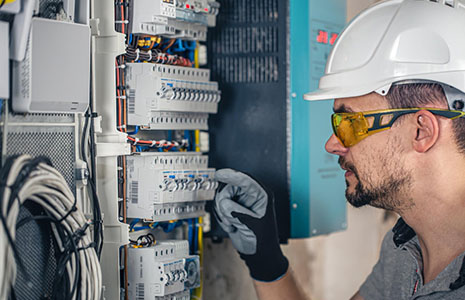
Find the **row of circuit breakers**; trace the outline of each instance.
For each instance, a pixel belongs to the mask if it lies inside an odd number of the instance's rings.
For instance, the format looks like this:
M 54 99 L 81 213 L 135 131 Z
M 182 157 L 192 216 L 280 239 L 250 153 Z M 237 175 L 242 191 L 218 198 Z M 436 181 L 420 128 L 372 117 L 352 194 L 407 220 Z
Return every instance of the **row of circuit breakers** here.
M 124 109 L 114 110 L 117 105 L 107 108 L 111 114 L 122 114 L 113 119 L 123 119 L 125 123 L 114 123 L 116 129 L 133 136 L 130 155 L 124 156 L 125 222 L 135 228 L 147 228 L 139 231 L 130 230 L 129 239 L 137 242 L 126 247 L 127 268 L 125 272 L 127 277 L 114 285 L 106 281 L 105 290 L 118 288 L 122 299 L 189 300 L 194 289 L 201 285 L 201 256 L 191 249 L 192 243 L 186 238 L 151 240 L 150 236 L 156 235 L 155 224 L 175 224 L 205 216 L 205 202 L 213 200 L 218 184 L 215 180 L 215 169 L 208 168 L 208 156 L 202 154 L 208 147 L 208 115 L 217 113 L 221 93 L 217 82 L 210 81 L 210 70 L 198 67 L 206 64 L 206 48 L 200 42 L 206 42 L 208 27 L 214 27 L 220 7 L 218 2 L 207 0 L 104 0 L 70 1 L 8 0 L 0 9 L 0 13 L 15 15 L 15 20 L 9 29 L 6 22 L 0 22 L 0 38 L 11 33 L 10 47 L 0 52 L 0 66 L 12 64 L 12 83 L 0 86 L 0 98 L 11 98 L 14 113 L 71 113 L 84 114 L 88 108 L 92 73 L 104 74 L 98 56 L 92 56 L 92 38 L 108 21 L 118 34 L 124 34 L 124 45 L 119 47 L 127 52 L 116 56 L 115 81 L 108 85 L 94 85 L 93 90 L 104 89 L 111 86 L 116 101 L 124 100 Z M 143 150 L 139 149 L 138 140 L 153 140 L 163 131 L 196 131 L 198 147 L 176 151 L 169 148 L 145 146 Z M 112 2 L 112 10 L 95 22 L 91 8 L 100 6 L 100 1 Z M 56 2 L 56 15 L 44 16 L 42 5 L 51 5 Z M 104 118 L 110 113 L 100 111 L 98 103 L 96 113 Z M 1 69 L 3 79 L 11 77 Z M 119 201 L 102 197 L 101 201 Z M 93 102 L 99 103 L 98 93 Z M 114 169 L 121 171 L 120 164 Z
M 127 126 L 140 126 L 154 130 L 208 130 L 208 114 L 216 114 L 221 95 L 217 82 L 210 81 L 210 73 L 208 69 L 157 63 L 164 59 L 163 55 L 144 50 L 136 55 L 145 54 L 144 58 L 155 63 L 127 62 L 125 65 L 127 105 Z M 205 214 L 205 202 L 213 199 L 218 185 L 214 178 L 215 170 L 208 167 L 208 156 L 198 153 L 160 153 L 147 152 L 127 157 L 127 220 L 141 219 L 150 222 L 166 222 L 177 220 L 197 218 Z M 129 299 L 171 299 L 191 299 L 189 290 L 200 286 L 200 264 L 198 255 L 189 255 L 189 242 L 175 241 L 158 242 L 155 246 L 144 248 L 128 248 L 128 293 Z M 132 18 L 130 24 L 132 34 L 163 36 L 198 41 L 207 41 L 207 26 L 215 26 L 219 5 L 213 1 L 138 0 L 132 2 Z

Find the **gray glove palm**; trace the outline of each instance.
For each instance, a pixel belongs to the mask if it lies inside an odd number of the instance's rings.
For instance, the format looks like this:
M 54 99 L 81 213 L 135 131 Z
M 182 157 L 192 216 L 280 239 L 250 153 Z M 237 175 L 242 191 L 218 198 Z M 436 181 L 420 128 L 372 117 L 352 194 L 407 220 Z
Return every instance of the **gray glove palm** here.
M 257 280 L 264 281 L 273 281 L 278 279 L 287 272 L 288 262 L 282 253 L 279 243 L 273 199 L 272 195 L 268 194 L 260 184 L 247 175 L 230 169 L 224 169 L 216 172 L 216 179 L 221 182 L 226 183 L 226 186 L 218 192 L 215 198 L 215 211 L 219 224 L 229 235 L 234 246 L 238 251 L 241 257 L 246 263 L 249 268 L 252 277 Z

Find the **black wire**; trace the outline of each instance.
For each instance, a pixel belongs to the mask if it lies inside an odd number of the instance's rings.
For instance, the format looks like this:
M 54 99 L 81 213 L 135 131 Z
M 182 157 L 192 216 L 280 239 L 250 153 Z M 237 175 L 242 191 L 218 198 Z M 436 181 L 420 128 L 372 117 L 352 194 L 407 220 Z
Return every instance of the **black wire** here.
M 89 248 L 92 244 L 82 248 L 76 248 L 83 235 L 82 233 L 87 229 L 88 224 L 85 224 L 84 227 L 74 232 L 69 231 L 61 222 L 62 218 L 59 220 L 49 215 L 41 215 L 37 216 L 33 216 L 24 218 L 18 221 L 15 228 L 17 229 L 29 222 L 34 221 L 47 221 L 54 224 L 56 230 L 60 236 L 60 238 L 63 242 L 63 250 L 62 254 L 57 256 L 57 265 L 55 273 L 55 277 L 54 288 L 52 294 L 53 295 L 52 299 L 70 299 L 74 294 L 81 279 L 80 276 L 80 262 L 79 251 Z M 76 263 L 75 278 L 71 290 L 69 288 L 69 281 L 67 285 L 63 286 L 64 279 L 70 280 L 66 271 L 66 267 L 69 261 L 72 258 L 71 253 L 75 254 Z M 59 291 L 69 293 L 65 296 L 58 296 Z M 80 294 L 80 290 L 76 291 Z M 77 236 L 76 233 L 80 233 Z
M 0 0 L 1 1 L 0 5 L 0 9 L 3 7 L 6 2 L 6 0 Z
M 90 117 L 90 124 L 87 126 L 90 126 L 89 135 L 89 148 L 90 162 L 91 168 L 89 172 L 89 179 L 93 201 L 94 233 L 94 241 L 97 245 L 96 250 L 99 260 L 100 259 L 103 247 L 103 238 L 104 240 L 102 222 L 103 222 L 99 199 L 96 189 L 96 164 L 95 159 L 96 155 L 95 144 L 94 119 L 96 115 L 94 112 L 93 101 L 92 94 L 90 94 L 89 101 L 89 115 L 86 116 L 86 118 Z M 92 79 L 90 82 L 90 90 L 93 90 L 92 83 Z M 84 156 L 83 159 L 87 162 L 87 156 Z M 82 144 L 83 147 L 86 144 Z

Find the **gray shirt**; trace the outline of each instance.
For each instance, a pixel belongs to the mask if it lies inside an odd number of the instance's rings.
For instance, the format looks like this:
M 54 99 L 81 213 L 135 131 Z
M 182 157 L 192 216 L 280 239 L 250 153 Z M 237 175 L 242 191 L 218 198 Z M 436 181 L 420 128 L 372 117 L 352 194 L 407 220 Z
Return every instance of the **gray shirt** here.
M 423 284 L 422 271 L 422 261 L 420 248 L 418 239 L 411 228 L 407 226 L 401 218 L 392 231 L 388 232 L 383 241 L 379 260 L 366 280 L 360 288 L 360 294 L 366 300 L 379 300 L 384 299 L 388 300 L 419 299 L 431 300 L 442 299 L 465 299 L 465 268 L 464 259 L 465 253 L 461 254 L 450 263 L 433 281 Z M 410 229 L 412 234 L 407 234 L 407 238 L 401 235 L 406 232 L 395 231 L 400 222 L 404 230 Z M 399 236 L 402 238 L 399 242 Z

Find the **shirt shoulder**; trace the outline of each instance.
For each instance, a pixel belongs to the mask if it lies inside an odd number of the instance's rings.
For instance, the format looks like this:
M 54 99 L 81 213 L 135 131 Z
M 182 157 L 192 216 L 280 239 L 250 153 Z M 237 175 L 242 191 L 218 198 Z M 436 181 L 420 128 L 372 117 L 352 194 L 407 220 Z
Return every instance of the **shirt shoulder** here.
M 378 300 L 385 299 L 406 299 L 413 294 L 412 286 L 414 286 L 416 265 L 414 260 L 407 251 L 396 245 L 395 240 L 399 235 L 392 230 L 389 230 L 384 237 L 381 248 L 379 259 L 373 268 L 372 271 L 360 288 L 360 293 L 364 300 L 369 300 L 374 299 Z

